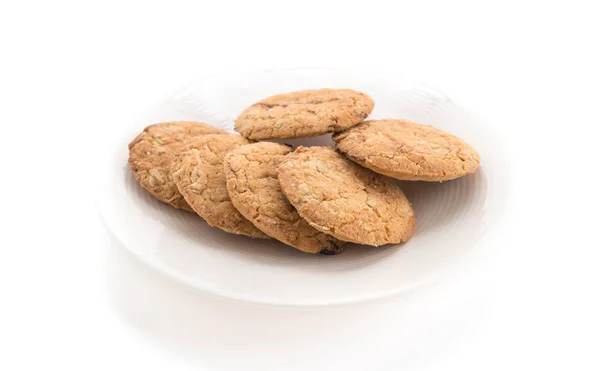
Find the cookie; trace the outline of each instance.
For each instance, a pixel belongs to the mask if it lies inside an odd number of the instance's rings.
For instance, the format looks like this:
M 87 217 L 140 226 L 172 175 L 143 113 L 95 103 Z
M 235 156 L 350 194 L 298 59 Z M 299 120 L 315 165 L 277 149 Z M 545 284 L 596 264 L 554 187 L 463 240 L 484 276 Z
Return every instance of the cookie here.
M 244 235 L 252 237 L 269 239 L 269 237 L 257 228 L 234 207 L 227 191 L 226 180 L 224 172 L 223 160 L 227 152 L 237 147 L 251 143 L 246 139 L 238 135 L 226 134 L 210 134 L 198 137 L 187 144 L 187 148 L 179 155 L 173 165 L 172 172 L 173 179 L 178 189 L 192 209 L 210 225 L 231 233 Z
M 396 181 L 371 171 L 352 162 L 330 147 L 299 147 L 296 151 L 287 155 L 278 167 L 278 178 L 284 194 L 302 217 L 314 228 L 342 240 L 375 246 L 406 241 L 413 235 L 415 226 L 415 217 L 413 209 Z
M 200 135 L 215 133 L 226 133 L 205 123 L 186 121 L 178 121 L 150 125 L 129 144 L 129 165 L 137 181 L 157 199 L 178 208 L 192 211 L 177 189 L 170 176 L 170 170 L 174 155 L 176 145 L 181 145 Z
M 272 96 L 262 100 L 243 111 L 235 121 L 235 130 L 244 136 L 251 139 L 291 138 L 310 137 L 343 130 L 361 122 L 373 111 L 374 103 L 370 97 L 363 93 L 348 89 L 320 89 L 316 90 L 307 90 Z
M 277 175 L 277 166 L 292 149 L 284 145 L 270 142 L 261 142 L 238 147 L 232 150 L 225 156 L 224 167 L 227 183 L 227 189 L 234 205 L 241 213 L 245 217 L 266 234 L 286 244 L 305 252 L 312 253 L 334 254 L 342 251 L 343 242 L 313 228 L 301 217 L 282 192 Z
M 338 150 L 343 153 L 350 159 L 362 165 L 379 173 L 403 180 L 442 181 L 454 179 L 475 172 L 479 166 L 480 158 L 475 149 L 461 139 L 453 135 L 429 125 L 422 125 L 408 121 L 392 119 L 367 121 L 349 129 L 333 135 L 333 139 L 337 144 Z

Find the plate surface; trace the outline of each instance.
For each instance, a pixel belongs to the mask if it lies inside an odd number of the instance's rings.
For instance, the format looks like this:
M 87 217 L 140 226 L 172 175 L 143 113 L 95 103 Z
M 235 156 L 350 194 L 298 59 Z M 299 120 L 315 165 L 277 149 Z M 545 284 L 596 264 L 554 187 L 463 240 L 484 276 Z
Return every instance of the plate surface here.
M 426 85 L 398 77 L 362 76 L 341 71 L 317 69 L 292 69 L 238 73 L 214 76 L 197 81 L 172 94 L 138 122 L 125 125 L 116 147 L 108 157 L 103 176 L 103 186 L 99 193 L 98 206 L 103 222 L 111 234 L 130 251 L 154 268 L 203 292 L 226 298 L 256 303 L 291 306 L 315 306 L 350 303 L 380 298 L 407 290 L 431 280 L 453 265 L 458 263 L 483 244 L 486 233 L 499 214 L 505 197 L 507 180 L 498 144 L 484 123 L 471 116 L 442 94 Z M 415 236 L 405 244 L 373 248 L 350 245 L 341 255 L 331 256 L 305 254 L 275 241 L 256 240 L 228 234 L 209 226 L 199 216 L 175 209 L 156 200 L 137 184 L 127 164 L 127 143 L 147 125 L 156 122 L 186 119 L 202 121 L 233 132 L 233 120 L 245 108 L 260 99 L 273 94 L 303 89 L 324 87 L 357 89 L 368 94 L 375 100 L 375 108 L 370 118 L 404 118 L 433 125 L 462 137 L 477 149 L 482 159 L 482 165 L 475 174 L 444 183 L 402 182 L 402 186 L 416 212 L 417 226 Z M 315 138 L 284 141 L 293 144 L 333 145 L 329 135 Z

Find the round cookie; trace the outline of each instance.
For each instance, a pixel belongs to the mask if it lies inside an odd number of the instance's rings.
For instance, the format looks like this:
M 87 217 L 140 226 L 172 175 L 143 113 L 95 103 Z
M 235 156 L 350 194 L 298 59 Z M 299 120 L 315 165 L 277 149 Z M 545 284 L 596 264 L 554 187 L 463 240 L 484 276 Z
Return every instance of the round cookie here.
M 363 93 L 348 89 L 320 89 L 316 90 L 307 90 L 271 96 L 256 103 L 242 112 L 235 121 L 235 130 L 245 137 L 255 140 L 277 138 L 295 138 L 316 136 L 338 131 L 351 127 L 363 121 L 373 111 L 374 103 L 369 96 Z
M 192 209 L 210 225 L 231 233 L 266 239 L 271 238 L 257 228 L 234 207 L 227 191 L 223 160 L 227 152 L 239 146 L 251 143 L 246 139 L 238 135 L 226 134 L 210 134 L 196 138 L 188 143 L 185 150 L 181 153 L 173 164 L 172 173 L 173 179 L 178 189 Z
M 259 142 L 238 147 L 230 151 L 225 157 L 224 166 L 227 182 L 227 189 L 234 205 L 241 213 L 257 227 L 270 236 L 286 244 L 308 253 L 336 254 L 342 251 L 343 242 L 336 239 L 311 227 L 298 213 L 286 198 L 281 189 L 277 175 L 277 167 L 292 149 L 284 145 L 270 142 Z
M 475 149 L 458 137 L 428 125 L 422 125 L 408 121 L 393 119 L 367 121 L 342 132 L 333 135 L 333 139 L 337 144 L 337 148 L 350 159 L 376 172 L 402 180 L 439 181 L 451 180 L 475 172 L 479 166 L 480 158 Z
M 377 246 L 406 241 L 413 235 L 415 226 L 415 217 L 413 209 L 399 186 L 394 180 L 373 172 L 354 163 L 329 147 L 299 147 L 296 151 L 287 155 L 278 168 L 278 177 L 283 192 L 302 217 L 313 227 L 338 239 L 357 243 Z
M 169 172 L 178 146 L 183 145 L 192 139 L 200 135 L 226 132 L 203 123 L 186 121 L 155 124 L 147 127 L 129 144 L 129 165 L 137 181 L 157 199 L 178 208 L 193 211 L 186 202 L 173 182 Z

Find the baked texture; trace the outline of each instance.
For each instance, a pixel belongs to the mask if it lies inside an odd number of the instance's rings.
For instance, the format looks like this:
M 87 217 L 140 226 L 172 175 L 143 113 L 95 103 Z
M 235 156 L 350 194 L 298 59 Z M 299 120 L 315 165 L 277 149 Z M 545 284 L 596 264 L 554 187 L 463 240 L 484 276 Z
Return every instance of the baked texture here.
M 180 146 L 188 142 L 193 138 L 204 134 L 225 133 L 221 130 L 204 123 L 188 121 L 160 123 L 148 126 L 129 145 L 129 165 L 137 181 L 157 199 L 180 209 L 192 211 L 191 207 L 187 204 L 175 185 L 170 175 L 171 164 Z
M 307 90 L 271 96 L 256 103 L 242 112 L 235 121 L 235 130 L 244 136 L 253 140 L 276 138 L 293 138 L 317 136 L 346 129 L 363 121 L 373 111 L 374 103 L 369 96 L 363 93 L 348 89 L 319 89 L 317 90 Z
M 177 158 L 173 165 L 172 172 L 173 179 L 178 189 L 192 209 L 210 225 L 231 233 L 244 235 L 252 237 L 269 239 L 269 237 L 257 228 L 234 207 L 227 191 L 223 160 L 227 152 L 242 145 L 251 143 L 242 136 L 229 134 L 210 134 L 196 138 L 188 143 L 186 147 Z
M 342 240 L 375 246 L 406 241 L 413 235 L 415 226 L 415 217 L 413 209 L 396 181 L 373 172 L 354 163 L 330 147 L 298 147 L 296 151 L 287 155 L 278 167 L 278 178 L 283 192 L 298 212 L 312 227 Z
M 379 173 L 403 180 L 442 181 L 454 179 L 475 172 L 479 166 L 480 158 L 475 149 L 461 139 L 453 135 L 429 125 L 423 125 L 408 121 L 393 119 L 367 121 L 349 129 L 333 135 L 332 139 L 336 142 L 338 150 L 343 153 L 350 159 L 362 165 Z
M 227 189 L 234 205 L 241 213 L 245 217 L 266 234 L 286 244 L 305 252 L 312 253 L 335 254 L 341 252 L 343 243 L 332 236 L 321 232 L 312 227 L 301 217 L 282 192 L 277 175 L 277 166 L 291 150 L 288 146 L 270 142 L 259 142 L 238 147 L 230 151 L 225 157 L 224 166 L 227 182 Z

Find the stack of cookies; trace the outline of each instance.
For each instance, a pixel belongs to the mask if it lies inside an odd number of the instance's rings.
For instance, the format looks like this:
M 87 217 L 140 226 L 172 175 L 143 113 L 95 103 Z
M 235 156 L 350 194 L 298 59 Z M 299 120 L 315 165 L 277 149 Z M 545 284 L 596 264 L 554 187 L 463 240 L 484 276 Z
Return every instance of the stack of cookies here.
M 336 254 L 341 252 L 346 242 L 375 246 L 405 242 L 413 235 L 415 227 L 415 213 L 396 179 L 412 181 L 447 181 L 475 172 L 479 165 L 479 154 L 460 138 L 430 126 L 397 119 L 365 120 L 374 108 L 374 102 L 367 94 L 347 89 L 320 89 L 302 91 L 273 96 L 260 101 L 243 111 L 235 121 L 235 130 L 242 135 L 228 133 L 204 123 L 184 121 L 155 124 L 148 127 L 129 144 L 129 164 L 138 182 L 156 198 L 176 208 L 195 212 L 209 224 L 226 232 L 257 238 L 275 239 L 307 253 Z M 264 140 L 320 136 L 331 132 L 336 148 L 320 146 L 292 148 L 286 145 Z

